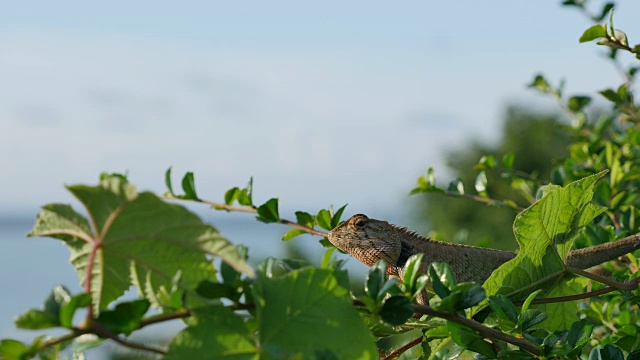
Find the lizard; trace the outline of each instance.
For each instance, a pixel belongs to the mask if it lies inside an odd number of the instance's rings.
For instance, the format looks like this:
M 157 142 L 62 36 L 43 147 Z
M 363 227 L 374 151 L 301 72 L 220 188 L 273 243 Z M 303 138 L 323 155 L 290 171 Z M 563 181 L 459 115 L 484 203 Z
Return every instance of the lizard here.
M 384 260 L 387 264 L 387 275 L 402 277 L 402 269 L 411 255 L 424 253 L 423 261 L 419 272 L 425 274 L 431 262 L 443 262 L 449 264 L 458 282 L 474 281 L 481 284 L 501 265 L 514 258 L 516 254 L 511 252 L 432 240 L 406 228 L 370 218 L 363 214 L 357 214 L 329 232 L 328 240 L 339 249 L 351 255 L 367 266 L 372 266 L 379 260 Z M 567 258 L 567 265 L 579 269 L 586 269 L 631 252 L 640 248 L 640 233 L 619 240 L 572 251 Z

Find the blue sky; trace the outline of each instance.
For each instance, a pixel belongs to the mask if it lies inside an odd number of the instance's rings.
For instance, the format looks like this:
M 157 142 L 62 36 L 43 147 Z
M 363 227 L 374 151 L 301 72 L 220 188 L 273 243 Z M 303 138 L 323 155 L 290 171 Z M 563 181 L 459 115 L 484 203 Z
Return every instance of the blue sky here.
M 138 187 L 163 192 L 163 172 L 173 164 L 175 174 L 194 170 L 201 196 L 217 201 L 228 187 L 244 184 L 254 175 L 257 202 L 279 195 L 283 208 L 313 210 L 331 204 L 350 203 L 348 213 L 365 212 L 380 217 L 409 211 L 405 196 L 421 173 L 431 164 L 444 173 L 442 155 L 472 139 L 489 142 L 498 136 L 502 111 L 509 102 L 552 108 L 551 104 L 524 87 L 536 72 L 544 72 L 553 82 L 566 77 L 568 92 L 590 93 L 620 83 L 617 74 L 599 55 L 595 44 L 578 44 L 577 39 L 589 23 L 575 11 L 561 8 L 559 1 L 423 2 L 330 1 L 317 4 L 290 1 L 268 2 L 244 1 L 111 1 L 106 3 L 79 1 L 5 2 L 0 10 L 0 154 L 0 213 L 34 213 L 40 204 L 70 200 L 62 184 L 94 183 L 101 171 L 127 171 Z M 640 12 L 639 2 L 625 1 L 617 9 L 616 24 L 638 43 L 640 25 L 634 17 Z

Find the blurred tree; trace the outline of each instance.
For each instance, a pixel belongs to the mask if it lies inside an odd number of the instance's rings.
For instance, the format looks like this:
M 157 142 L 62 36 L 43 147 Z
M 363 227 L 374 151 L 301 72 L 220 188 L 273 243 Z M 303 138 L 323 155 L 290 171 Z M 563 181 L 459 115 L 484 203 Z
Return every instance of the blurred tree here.
M 505 113 L 502 136 L 496 145 L 490 146 L 474 141 L 459 150 L 453 150 L 447 157 L 447 164 L 454 178 L 459 177 L 464 183 L 466 192 L 472 191 L 477 172 L 474 167 L 482 156 L 492 155 L 499 161 L 503 155 L 510 152 L 516 156 L 513 168 L 526 172 L 543 181 L 549 181 L 550 173 L 554 165 L 554 159 L 567 157 L 571 137 L 560 128 L 561 122 L 560 116 L 515 106 L 510 106 Z M 429 194 L 417 202 L 417 220 L 423 227 L 428 226 L 433 231 L 432 236 L 440 240 L 515 251 L 516 243 L 512 230 L 512 226 L 516 212 L 509 208 L 488 205 L 464 199 L 447 197 L 436 194 Z M 509 181 L 504 180 L 498 170 L 490 170 L 486 172 L 488 180 L 487 194 L 491 197 L 497 199 L 513 198 L 514 190 Z M 521 202 L 516 201 L 521 206 L 526 206 L 527 202 L 521 196 Z

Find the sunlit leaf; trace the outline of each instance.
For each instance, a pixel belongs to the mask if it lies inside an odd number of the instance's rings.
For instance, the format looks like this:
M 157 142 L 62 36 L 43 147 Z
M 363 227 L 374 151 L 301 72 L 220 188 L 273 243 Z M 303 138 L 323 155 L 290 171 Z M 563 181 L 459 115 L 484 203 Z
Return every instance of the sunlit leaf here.
M 377 351 L 372 336 L 354 308 L 350 297 L 348 280 L 338 272 L 307 267 L 276 278 L 259 277 L 254 286 L 258 324 L 258 335 L 261 346 L 270 357 L 285 358 L 314 358 L 317 349 L 321 349 L 332 354 L 333 358 L 356 359 L 377 359 Z
M 252 275 L 253 271 L 238 254 L 236 248 L 219 235 L 216 229 L 202 222 L 198 217 L 181 206 L 164 202 L 151 193 L 138 193 L 132 185 L 117 178 L 110 178 L 93 187 L 81 185 L 67 187 L 86 208 L 94 227 L 89 226 L 88 221 L 69 206 L 56 204 L 45 206 L 39 215 L 30 236 L 48 236 L 63 240 L 71 250 L 71 262 L 75 267 L 83 286 L 90 279 L 90 290 L 95 312 L 104 308 L 128 289 L 132 283 L 138 287 L 138 291 L 153 301 L 159 288 L 171 289 L 172 280 L 179 271 L 183 273 L 180 285 L 185 289 L 194 289 L 200 281 L 213 278 L 216 274 L 207 254 L 218 256 L 241 272 Z M 98 234 L 94 234 L 92 228 L 96 229 Z M 86 274 L 91 268 L 91 275 Z
M 579 40 L 580 43 L 588 42 L 596 39 L 605 37 L 607 36 L 607 32 L 606 27 L 605 25 L 596 24 L 584 31 Z
M 262 222 L 266 223 L 279 222 L 280 218 L 279 215 L 278 202 L 278 198 L 272 198 L 262 205 L 257 208 L 257 215 L 258 213 L 257 219 Z

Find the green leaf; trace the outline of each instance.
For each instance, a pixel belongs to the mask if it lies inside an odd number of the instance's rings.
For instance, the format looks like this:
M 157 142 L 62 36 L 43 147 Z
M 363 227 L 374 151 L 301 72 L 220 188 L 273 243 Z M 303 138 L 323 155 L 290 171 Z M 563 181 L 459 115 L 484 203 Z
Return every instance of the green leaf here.
M 618 95 L 618 93 L 613 90 L 609 89 L 608 89 L 603 90 L 598 92 L 605 97 L 608 100 L 618 105 L 621 105 L 625 103 L 624 99 Z
M 42 310 L 38 309 L 31 309 L 16 318 L 15 323 L 18 328 L 29 329 L 41 329 L 61 326 L 60 319 L 60 312 L 65 303 L 69 302 L 71 298 L 69 291 L 64 286 L 55 286 L 52 291 L 45 301 Z
M 173 196 L 175 196 L 175 194 L 173 190 L 172 185 L 171 177 L 172 167 L 170 167 L 166 170 L 165 175 L 165 184 L 167 188 L 169 194 L 170 194 Z
M 514 153 L 510 152 L 509 152 L 505 154 L 502 159 L 502 166 L 507 169 L 512 169 L 514 161 L 515 161 L 515 157 Z
M 287 241 L 297 236 L 304 234 L 308 233 L 307 232 L 301 229 L 292 229 L 285 233 L 285 234 L 282 238 L 283 241 Z
M 482 339 L 474 330 L 467 327 L 466 326 L 449 321 L 447 321 L 447 328 L 451 336 L 455 343 L 469 350 L 473 351 L 491 358 L 496 358 L 496 354 L 490 344 Z
M 577 319 L 578 301 L 567 301 L 562 303 L 535 305 L 534 307 L 542 311 L 549 317 L 549 321 L 545 322 L 544 327 L 555 330 L 561 328 L 565 329 Z M 567 296 L 583 293 L 585 288 L 589 282 L 587 278 L 575 277 L 564 281 L 561 286 L 556 286 L 544 296 L 549 298 Z
M 475 182 L 475 188 L 478 193 L 482 194 L 486 194 L 487 184 L 487 179 L 485 171 L 483 169 L 477 176 Z
M 370 268 L 367 274 L 365 281 L 365 293 L 372 299 L 379 301 L 381 300 L 383 295 L 380 290 L 383 286 L 386 279 L 386 262 L 383 260 L 379 260 Z
M 336 227 L 340 224 L 340 219 L 347 205 L 348 204 L 345 204 L 335 212 L 335 213 L 332 217 L 331 221 L 331 225 L 332 229 Z
M 400 281 L 396 278 L 394 277 L 392 278 L 388 278 L 379 291 L 379 298 L 383 298 L 388 293 L 392 294 L 401 292 L 397 285 Z M 418 281 L 422 280 L 419 276 Z
M 599 22 L 603 20 L 610 12 L 614 8 L 615 4 L 611 2 L 607 2 L 603 7 L 601 12 L 599 16 L 595 16 L 594 19 L 595 21 Z
M 373 337 L 352 305 L 348 287 L 348 280 L 343 272 L 312 268 L 304 268 L 276 278 L 259 277 L 253 285 L 253 289 L 256 305 L 259 341 L 266 357 L 273 358 L 314 358 L 318 350 L 331 353 L 335 358 L 354 359 L 378 359 Z
M 102 172 L 100 175 L 99 180 L 102 181 L 108 178 L 113 177 L 117 177 L 126 182 L 127 180 L 128 182 L 128 176 L 126 172 L 125 174 L 119 173 L 115 173 Z
M 435 187 L 436 175 L 435 169 L 433 167 L 429 167 L 424 177 L 426 181 L 426 184 L 430 187 Z
M 593 26 L 584 31 L 579 40 L 580 43 L 588 42 L 596 39 L 606 37 L 607 33 L 606 26 L 604 25 L 597 24 Z
M 11 339 L 2 339 L 0 342 L 0 354 L 4 360 L 23 360 L 25 355 L 29 352 L 29 347 L 23 343 L 19 341 Z
M 593 348 L 589 356 L 588 360 L 624 360 L 624 356 L 621 350 L 618 348 L 607 343 L 603 348 Z
M 526 309 L 520 316 L 518 320 L 518 328 L 523 331 L 528 329 L 533 326 L 538 324 L 547 319 L 547 316 L 548 315 L 537 309 Z
M 448 190 L 450 192 L 458 194 L 464 194 L 464 186 L 462 180 L 459 178 L 455 178 L 457 179 L 452 180 L 449 185 Z
M 310 214 L 306 212 L 300 211 L 296 211 L 298 212 L 295 212 L 297 223 L 312 228 L 315 226 L 315 217 Z
M 91 295 L 84 293 L 73 296 L 69 301 L 65 301 L 62 305 L 60 309 L 59 317 L 60 325 L 67 328 L 72 328 L 73 326 L 72 321 L 76 311 L 79 308 L 87 306 L 91 303 Z
M 479 284 L 473 283 L 462 283 L 455 286 L 450 290 L 450 294 L 443 298 L 441 302 L 435 307 L 439 310 L 454 312 L 468 308 L 477 304 L 485 298 L 485 291 Z
M 184 176 L 182 180 L 182 186 L 183 190 L 185 193 L 182 197 L 182 198 L 187 199 L 197 200 L 198 198 L 197 193 L 196 195 L 195 181 L 194 177 L 193 172 L 187 172 Z
M 133 282 L 141 294 L 146 297 L 156 306 L 160 306 L 157 297 L 162 289 L 171 289 L 173 279 L 179 270 L 183 273 L 179 286 L 185 290 L 194 290 L 201 281 L 215 278 L 215 270 L 207 255 L 217 256 L 238 270 L 252 276 L 254 272 L 239 255 L 235 247 L 222 237 L 215 228 L 202 222 L 198 217 L 181 206 L 166 203 L 150 192 L 138 194 L 133 186 L 117 178 L 109 178 L 96 187 L 80 185 L 67 187 L 86 208 L 99 237 L 93 234 L 86 219 L 74 211 L 70 206 L 56 204 L 45 206 L 39 215 L 30 236 L 50 236 L 64 241 L 71 250 L 71 260 L 84 286 L 88 278 L 87 269 L 91 268 L 90 289 L 95 314 L 125 292 Z
M 262 205 L 257 208 L 257 212 L 258 214 L 257 219 L 262 222 L 267 223 L 279 222 L 280 218 L 279 216 L 278 203 L 278 198 L 272 198 Z
M 224 199 L 226 205 L 232 205 L 238 198 L 240 194 L 240 190 L 238 187 L 234 187 L 225 192 Z
M 19 328 L 33 330 L 50 328 L 60 326 L 59 318 L 57 314 L 53 314 L 40 310 L 35 309 L 31 309 L 26 312 L 18 316 L 15 321 L 15 325 Z
M 461 293 L 461 297 L 456 306 L 459 309 L 466 309 L 476 305 L 486 298 L 486 293 L 484 289 L 478 284 L 474 283 L 463 283 L 455 286 L 452 290 L 452 294 L 459 292 Z
M 398 326 L 404 324 L 413 314 L 413 310 L 410 299 L 401 295 L 394 295 L 385 300 L 383 305 L 379 313 L 383 321 L 393 326 Z
M 450 289 L 454 287 L 456 282 L 454 274 L 449 265 L 445 263 L 438 263 L 434 262 L 429 265 L 428 274 L 432 284 L 435 293 L 442 298 L 446 297 L 451 293 Z
M 570 110 L 574 112 L 582 111 L 586 106 L 590 104 L 591 100 L 591 98 L 587 96 L 574 96 L 570 98 L 569 97 L 568 103 L 567 105 Z
M 329 230 L 329 231 L 333 229 L 331 225 L 331 215 L 329 211 L 325 209 L 321 209 L 318 213 L 315 220 L 319 227 L 323 228 L 321 229 Z
M 576 355 L 579 355 L 582 349 L 590 340 L 590 336 L 592 332 L 593 325 L 589 324 L 587 319 L 583 319 L 573 323 L 569 332 L 567 336 L 567 343 L 573 348 L 572 352 Z
M 420 269 L 424 255 L 425 254 L 420 253 L 418 254 L 411 255 L 405 264 L 401 274 L 402 274 L 403 282 L 407 288 L 410 293 L 413 294 L 418 276 L 418 272 Z
M 523 304 L 521 307 L 521 312 L 522 312 L 526 311 L 529 307 L 531 303 L 542 291 L 542 289 L 538 289 L 540 290 L 537 290 L 528 295 Z
M 252 190 L 253 184 L 253 178 L 251 177 L 246 187 L 240 191 L 240 193 L 238 196 L 238 202 L 240 205 L 249 206 L 253 206 L 252 194 L 253 188 Z
M 640 360 L 640 350 L 636 350 L 628 354 L 627 360 Z
M 582 228 L 605 210 L 590 203 L 595 182 L 605 174 L 602 172 L 574 182 L 564 187 L 549 185 L 548 192 L 542 199 L 518 215 L 514 223 L 514 233 L 521 249 L 517 256 L 494 271 L 484 285 L 488 295 L 504 294 L 515 300 L 522 299 L 532 290 L 531 285 L 545 278 L 550 280 L 535 287 L 545 289 L 545 297 L 549 295 L 549 284 L 558 283 L 552 291 L 555 296 L 575 295 L 581 280 L 559 281 L 559 277 L 563 274 L 564 264 L 576 238 Z M 567 302 L 562 305 L 565 316 L 555 317 L 550 313 L 549 319 L 545 324 L 545 328 L 552 330 L 568 328 L 567 318 L 571 317 L 575 322 L 576 302 Z M 555 304 L 549 304 L 545 309 L 550 310 Z
M 480 158 L 478 164 L 474 167 L 481 170 L 485 170 L 494 168 L 496 164 L 495 157 L 492 155 L 485 155 Z
M 325 248 L 335 248 L 335 246 L 329 241 L 327 237 L 323 237 L 323 238 L 319 240 L 319 243 Z M 340 251 L 339 248 L 338 250 Z
M 504 320 L 508 320 L 513 322 L 517 322 L 518 313 L 516 308 L 514 305 L 506 296 L 500 294 L 498 295 L 490 296 L 488 299 L 488 303 L 499 318 Z
M 112 332 L 117 334 L 121 333 L 127 335 L 131 334 L 135 330 L 137 330 L 144 315 L 148 310 L 150 305 L 149 300 L 144 299 L 117 304 L 113 310 L 108 310 L 101 312 L 96 321 L 101 325 L 108 329 Z
M 236 300 L 236 297 L 239 295 L 235 288 L 226 283 L 221 283 L 210 281 L 202 281 L 195 290 L 199 295 L 208 299 L 213 299 L 226 298 L 232 300 Z
M 550 85 L 543 75 L 539 74 L 535 76 L 533 81 L 528 85 L 530 88 L 534 88 L 543 93 L 548 93 L 552 91 L 552 89 Z
M 212 306 L 192 310 L 192 316 L 188 327 L 177 334 L 170 343 L 168 352 L 164 359 L 169 360 L 195 359 L 204 360 L 225 359 L 242 360 L 259 358 L 258 351 L 253 336 L 247 326 L 240 317 L 234 314 L 230 309 L 220 306 Z

